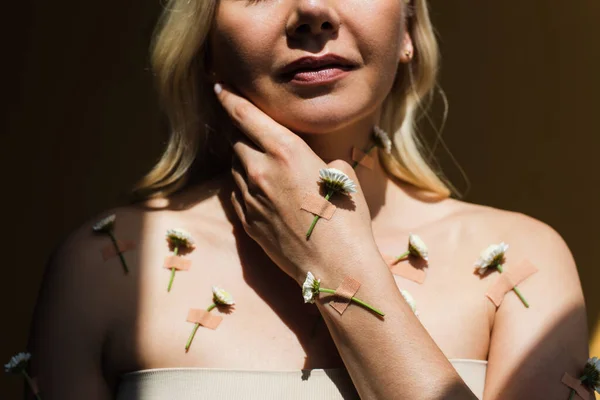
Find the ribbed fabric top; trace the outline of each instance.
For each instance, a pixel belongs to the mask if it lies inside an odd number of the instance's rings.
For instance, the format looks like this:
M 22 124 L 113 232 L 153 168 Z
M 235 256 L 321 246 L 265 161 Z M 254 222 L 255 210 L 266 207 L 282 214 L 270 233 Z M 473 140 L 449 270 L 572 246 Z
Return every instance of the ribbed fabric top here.
M 324 369 L 281 371 L 264 371 L 192 368 L 168 368 L 137 371 L 123 375 L 118 390 L 116 400 L 210 400 L 214 399 L 225 400 L 232 399 L 255 400 L 337 400 L 360 399 L 345 369 Z M 487 366 L 487 361 L 450 359 L 459 374 L 480 400 L 483 396 L 483 391 Z

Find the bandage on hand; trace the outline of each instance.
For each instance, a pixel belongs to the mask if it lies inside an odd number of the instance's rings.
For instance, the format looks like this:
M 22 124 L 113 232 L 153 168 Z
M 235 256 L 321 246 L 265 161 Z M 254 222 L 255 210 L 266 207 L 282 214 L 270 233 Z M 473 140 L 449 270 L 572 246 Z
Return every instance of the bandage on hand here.
M 309 212 L 327 220 L 330 220 L 333 216 L 336 210 L 336 206 L 329 202 L 325 198 L 313 193 L 307 192 L 304 197 L 301 205 L 301 209 Z

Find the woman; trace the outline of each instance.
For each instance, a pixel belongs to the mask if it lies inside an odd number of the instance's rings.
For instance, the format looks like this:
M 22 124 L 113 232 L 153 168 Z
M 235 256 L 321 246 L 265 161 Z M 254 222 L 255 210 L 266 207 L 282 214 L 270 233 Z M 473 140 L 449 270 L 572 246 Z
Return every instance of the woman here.
M 281 0 L 172 0 L 165 10 L 153 48 L 153 65 L 173 134 L 163 157 L 137 189 L 151 200 L 108 212 L 116 214 L 115 237 L 135 240 L 137 249 L 123 253 L 130 272 L 124 276 L 117 257 L 104 261 L 99 254 L 108 239 L 92 233 L 93 220 L 71 235 L 53 257 L 39 301 L 32 336 L 33 369 L 45 399 L 226 398 L 263 399 L 279 398 L 448 399 L 569 398 L 569 389 L 560 382 L 564 372 L 577 373 L 588 357 L 584 302 L 574 261 L 562 239 L 551 228 L 524 215 L 452 200 L 447 186 L 422 158 L 412 127 L 423 101 L 434 86 L 438 55 L 425 0 Z M 503 263 L 506 270 L 517 270 L 525 259 L 540 270 L 518 285 L 531 306 L 527 309 L 514 293 L 508 292 L 499 308 L 485 295 L 500 277 L 493 267 L 481 276 L 472 270 L 481 249 L 499 241 L 511 244 Z M 356 193 L 331 197 L 336 208 L 330 219 L 319 218 L 308 240 L 307 231 L 315 215 L 301 208 L 324 194 L 318 182 L 320 169 L 334 167 L 356 182 Z M 321 287 L 336 289 L 348 276 L 361 283 L 355 296 L 386 313 L 382 318 L 354 302 L 341 314 L 328 305 L 333 297 L 321 293 L 313 304 L 304 304 L 301 288 L 310 272 L 321 281 Z M 410 232 L 418 233 L 431 249 L 424 282 L 418 283 L 392 273 L 384 258 L 402 253 Z M 224 318 L 216 329 L 199 328 L 187 353 L 183 348 L 194 325 L 185 320 L 189 309 L 208 306 L 211 285 L 220 284 L 235 296 L 236 306 L 211 311 Z M 160 267 L 169 250 L 163 235 L 171 228 L 183 228 L 195 238 L 195 248 L 185 256 L 192 268 L 177 272 L 171 292 L 165 289 L 172 272 Z M 371 149 L 376 126 L 393 137 L 391 153 L 377 147 L 358 165 L 352 151 Z M 203 183 L 195 183 L 206 159 L 228 166 Z M 407 289 L 417 301 L 418 318 L 397 289 Z

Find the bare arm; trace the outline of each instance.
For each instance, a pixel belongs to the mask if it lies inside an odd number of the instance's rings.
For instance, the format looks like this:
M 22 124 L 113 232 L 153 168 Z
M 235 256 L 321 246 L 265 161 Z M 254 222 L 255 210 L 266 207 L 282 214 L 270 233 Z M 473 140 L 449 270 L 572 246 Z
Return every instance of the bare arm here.
M 374 240 L 368 208 L 355 172 L 348 163 L 338 160 L 328 163 L 326 172 L 338 176 L 340 181 L 328 188 L 330 194 L 349 181 L 356 182 L 356 190 L 350 185 L 351 200 L 342 197 L 334 218 L 324 224 L 307 240 L 306 228 L 314 217 L 298 212 L 306 189 L 315 187 L 314 176 L 325 164 L 311 149 L 292 132 L 278 124 L 252 104 L 220 84 L 214 88 L 221 103 L 244 135 L 231 137 L 236 159 L 231 171 L 238 188 L 232 195 L 232 204 L 245 230 L 282 269 L 301 284 L 309 271 L 321 279 L 324 287 L 335 289 L 347 274 L 363 283 L 356 297 L 387 312 L 384 320 L 353 304 L 341 317 L 325 304 L 318 305 L 361 398 L 367 399 L 467 399 L 475 397 L 404 302 L 389 270 L 381 258 Z M 527 257 L 544 270 L 522 285 L 536 306 L 526 310 L 507 303 L 499 313 L 492 337 L 487 398 L 517 398 L 506 394 L 512 392 L 525 399 L 537 394 L 557 395 L 566 391 L 560 384 L 561 371 L 584 364 L 586 349 L 585 320 L 581 290 L 572 259 L 562 241 L 524 217 L 509 241 L 515 248 L 511 250 L 511 261 Z M 529 371 L 519 374 L 527 353 L 536 348 L 540 349 L 542 373 Z M 565 331 L 549 329 L 554 323 L 561 328 L 560 319 L 572 315 L 574 320 L 572 331 L 575 339 L 567 339 Z M 518 383 L 518 379 L 530 375 L 536 378 Z M 554 332 L 554 340 L 544 337 L 544 332 Z
M 518 286 L 531 305 L 527 310 L 514 293 L 509 292 L 497 312 L 493 329 L 484 399 L 569 399 L 569 389 L 560 382 L 565 371 L 577 378 L 588 358 L 588 339 L 584 299 L 575 263 L 565 243 L 556 232 L 544 225 L 527 217 L 522 216 L 510 241 L 511 247 L 507 256 L 506 270 L 512 268 L 522 259 L 529 259 L 540 271 Z
M 540 271 L 518 286 L 532 306 L 527 310 L 514 293 L 509 292 L 497 313 L 492 334 L 484 399 L 568 399 L 570 390 L 560 382 L 565 371 L 577 377 L 588 358 L 588 344 L 585 305 L 577 272 L 573 259 L 563 240 L 552 229 L 523 215 L 509 241 L 512 245 L 505 268 L 515 267 L 520 260 L 527 259 L 535 264 Z M 372 263 L 364 262 L 365 270 L 354 272 L 363 283 L 356 296 L 380 308 L 387 313 L 384 322 L 354 304 L 341 316 L 323 302 L 319 307 L 361 397 L 367 399 L 393 399 L 397 398 L 428 399 L 473 398 L 461 379 L 398 294 L 394 282 L 389 279 L 383 268 L 374 269 Z M 331 276 L 323 283 L 323 287 L 335 287 L 340 276 Z
M 386 316 L 382 319 L 353 302 L 342 315 L 326 304 L 328 300 L 326 295 L 321 294 L 321 300 L 317 303 L 360 396 L 365 399 L 474 399 L 475 397 L 403 299 L 383 260 L 377 255 L 372 255 L 363 265 L 365 269 L 354 271 L 351 275 L 362 283 L 356 297 L 385 312 Z M 323 280 L 321 287 L 336 288 L 341 280 L 339 276 L 333 276 Z
M 102 366 L 102 347 L 105 333 L 106 309 L 101 293 L 106 290 L 103 284 L 105 280 L 100 276 L 102 269 L 95 258 L 88 259 L 90 252 L 96 244 L 92 238 L 87 238 L 87 234 L 75 234 L 60 247 L 50 261 L 46 271 L 35 311 L 29 346 L 32 357 L 31 372 L 38 380 L 42 398 L 46 400 L 90 399 L 105 400 L 112 398 L 108 385 L 103 376 Z

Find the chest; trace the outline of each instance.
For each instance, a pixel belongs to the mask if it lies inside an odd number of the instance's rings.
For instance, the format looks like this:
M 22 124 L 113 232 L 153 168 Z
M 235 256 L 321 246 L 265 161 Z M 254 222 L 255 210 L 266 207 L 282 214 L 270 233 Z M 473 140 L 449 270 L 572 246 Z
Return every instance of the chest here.
M 161 262 L 167 254 L 154 247 L 140 257 L 138 303 L 121 318 L 113 333 L 113 343 L 109 358 L 118 371 L 126 371 L 155 368 L 186 367 L 280 370 L 308 368 L 333 368 L 341 366 L 342 362 L 316 307 L 303 302 L 299 286 L 279 269 L 256 245 L 246 242 L 232 247 L 214 248 L 210 251 L 194 251 L 186 257 L 192 262 L 190 270 L 176 272 L 171 291 L 167 292 L 171 271 L 162 267 Z M 433 263 L 426 268 L 426 282 L 420 285 L 399 276 L 395 277 L 398 288 L 408 290 L 416 300 L 420 320 L 431 336 L 448 358 L 463 358 L 486 359 L 489 345 L 490 323 L 490 305 L 481 291 L 481 285 L 468 279 L 469 275 L 452 273 L 452 266 Z M 232 294 L 236 302 L 235 306 L 214 308 L 210 313 L 223 318 L 216 330 L 200 326 L 195 334 L 189 352 L 184 351 L 195 324 L 187 321 L 188 311 L 192 309 L 205 309 L 212 304 L 212 285 L 224 288 Z

